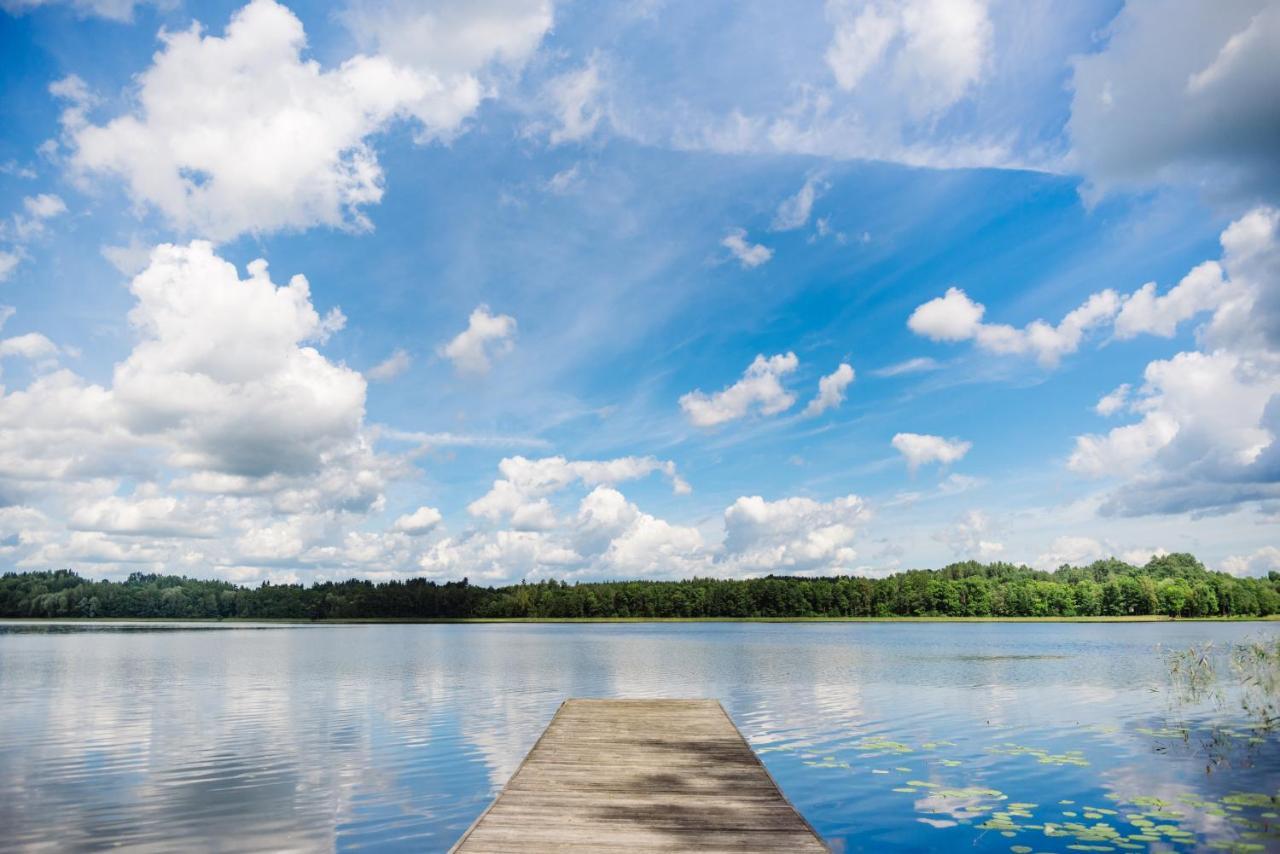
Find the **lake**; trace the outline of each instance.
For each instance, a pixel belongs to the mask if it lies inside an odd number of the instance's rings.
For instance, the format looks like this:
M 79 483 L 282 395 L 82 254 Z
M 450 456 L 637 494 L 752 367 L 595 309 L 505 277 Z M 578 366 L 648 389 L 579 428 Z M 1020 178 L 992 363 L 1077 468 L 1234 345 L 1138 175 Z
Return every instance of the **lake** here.
M 1274 794 L 1280 786 L 1280 740 L 1253 728 L 1236 700 L 1174 703 L 1161 651 L 1277 635 L 1277 624 L 1176 622 L 1123 624 L 757 623 L 198 626 L 0 623 L 0 849 L 86 850 L 122 845 L 142 850 L 446 850 L 495 796 L 566 697 L 712 697 L 720 700 L 787 795 L 835 850 L 933 849 L 990 851 L 1280 849 Z

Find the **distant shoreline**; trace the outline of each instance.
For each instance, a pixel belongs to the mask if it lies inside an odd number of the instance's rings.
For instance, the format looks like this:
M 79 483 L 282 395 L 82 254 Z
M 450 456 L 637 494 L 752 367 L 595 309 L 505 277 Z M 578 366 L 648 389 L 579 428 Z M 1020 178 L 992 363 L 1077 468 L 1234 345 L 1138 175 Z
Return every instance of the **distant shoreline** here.
M 589 624 L 625 623 L 630 624 L 659 623 L 1004 623 L 1203 623 L 1208 622 L 1231 623 L 1251 622 L 1266 623 L 1280 622 L 1280 615 L 1257 616 L 1171 617 L 1164 615 L 1134 615 L 1128 616 L 964 617 L 927 616 L 913 617 L 841 617 L 837 616 L 795 617 L 619 617 L 436 618 L 390 617 L 311 619 L 232 617 L 223 618 L 115 617 L 0 617 L 0 625 L 12 624 L 71 623 L 97 624 L 178 623 L 197 625 L 254 624 L 314 625 L 409 624 Z

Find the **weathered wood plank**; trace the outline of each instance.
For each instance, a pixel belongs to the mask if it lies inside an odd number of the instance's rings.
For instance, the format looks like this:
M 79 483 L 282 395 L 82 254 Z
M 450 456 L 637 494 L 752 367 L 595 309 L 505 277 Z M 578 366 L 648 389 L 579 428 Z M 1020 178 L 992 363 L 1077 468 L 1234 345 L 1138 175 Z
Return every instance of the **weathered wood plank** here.
M 452 849 L 460 854 L 557 851 L 744 852 L 769 851 L 823 852 L 827 850 L 812 828 L 791 806 L 718 702 L 711 700 L 566 700 L 501 794 Z

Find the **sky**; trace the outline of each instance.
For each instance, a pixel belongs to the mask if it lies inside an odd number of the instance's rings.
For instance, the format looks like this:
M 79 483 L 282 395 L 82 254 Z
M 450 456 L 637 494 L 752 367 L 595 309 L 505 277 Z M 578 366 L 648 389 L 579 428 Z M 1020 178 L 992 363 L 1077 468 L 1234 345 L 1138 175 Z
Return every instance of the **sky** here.
M 0 0 L 0 565 L 6 570 L 69 568 L 97 578 L 158 571 L 250 583 L 423 576 L 477 582 L 887 573 L 972 559 L 1052 568 L 1113 556 L 1136 563 L 1183 550 L 1237 576 L 1280 569 L 1280 1 L 1218 3 L 1078 0 L 832 0 L 794 3 L 543 0 L 345 0 L 335 3 Z

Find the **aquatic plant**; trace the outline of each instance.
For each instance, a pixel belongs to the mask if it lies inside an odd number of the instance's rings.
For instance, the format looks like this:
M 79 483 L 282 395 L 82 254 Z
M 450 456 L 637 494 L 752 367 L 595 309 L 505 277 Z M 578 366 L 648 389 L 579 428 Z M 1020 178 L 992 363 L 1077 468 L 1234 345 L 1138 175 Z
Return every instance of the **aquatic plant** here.
M 1244 734 L 1245 738 L 1260 738 L 1257 732 L 1269 732 L 1280 723 L 1280 635 L 1231 644 L 1221 651 L 1210 642 L 1166 654 L 1170 688 L 1170 698 L 1176 708 L 1211 701 L 1221 708 L 1236 699 L 1255 732 Z M 1229 737 L 1241 734 L 1237 730 L 1222 730 Z

